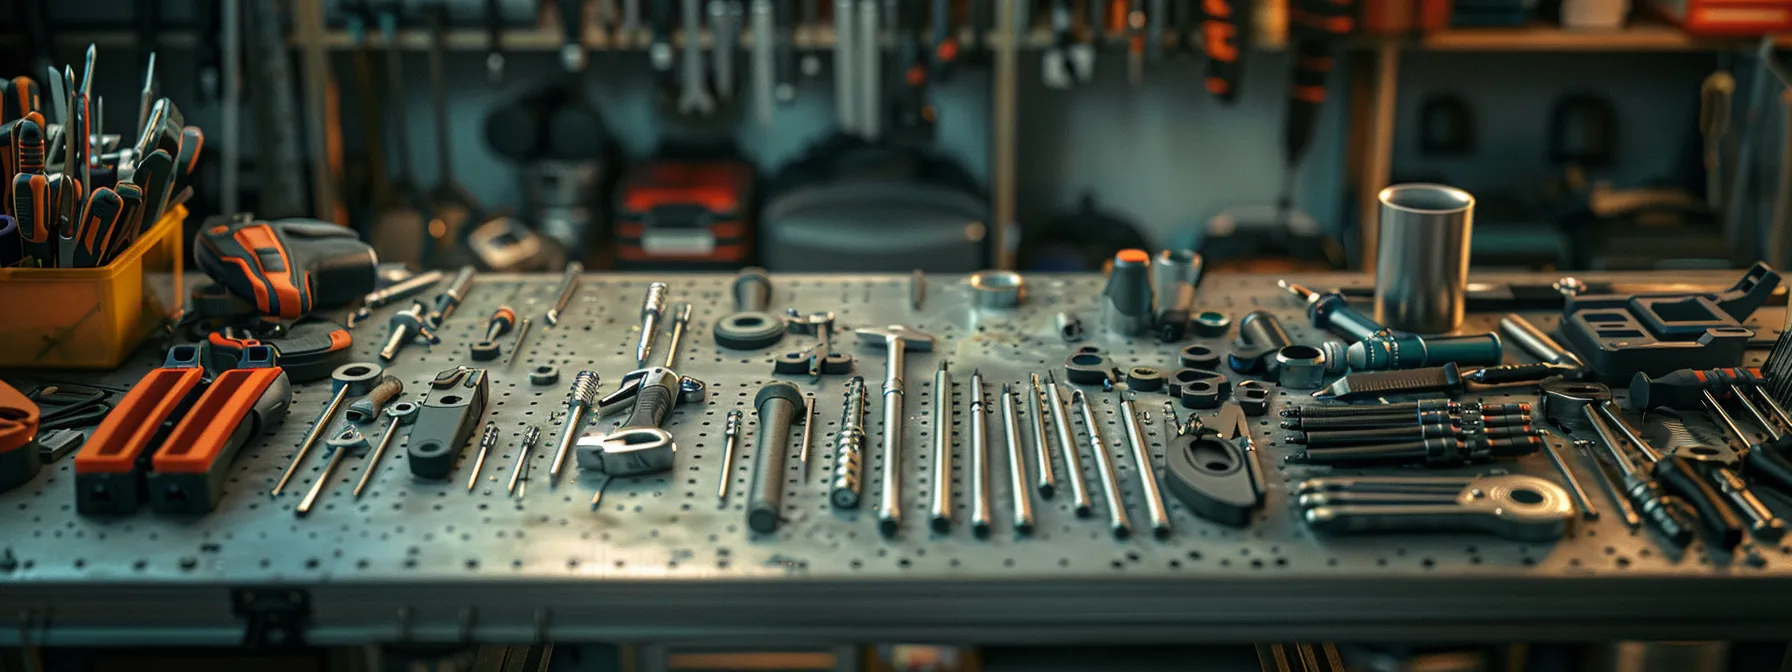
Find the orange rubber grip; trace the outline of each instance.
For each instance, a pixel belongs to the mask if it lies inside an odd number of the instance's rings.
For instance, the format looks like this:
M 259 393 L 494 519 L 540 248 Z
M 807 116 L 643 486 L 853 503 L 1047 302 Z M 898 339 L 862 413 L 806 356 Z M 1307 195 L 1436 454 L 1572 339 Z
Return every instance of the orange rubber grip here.
M 204 376 L 203 368 L 157 368 L 141 379 L 108 415 L 76 455 L 75 462 L 76 473 L 128 473 L 134 470 L 137 460 L 146 451 L 159 428 L 189 395 L 197 389 Z
M 165 447 L 151 459 L 155 472 L 208 473 L 214 469 L 216 461 L 228 446 L 231 437 L 270 386 L 284 374 L 283 369 L 276 368 L 233 369 L 220 374 L 186 415 L 174 428 L 164 443 Z
M 39 407 L 25 395 L 3 381 L 0 381 L 0 453 L 5 453 L 32 445 L 37 433 L 40 420 Z

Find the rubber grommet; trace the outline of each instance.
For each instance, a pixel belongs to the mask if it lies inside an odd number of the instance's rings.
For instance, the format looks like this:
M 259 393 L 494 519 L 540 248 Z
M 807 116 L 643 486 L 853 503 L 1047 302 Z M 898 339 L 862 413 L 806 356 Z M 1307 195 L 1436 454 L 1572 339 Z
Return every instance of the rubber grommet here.
M 1231 321 L 1222 313 L 1214 311 L 1204 311 L 1195 315 L 1192 321 L 1194 333 L 1199 337 L 1210 338 L 1217 338 L 1225 335 L 1230 327 Z
M 473 360 L 478 361 L 491 361 L 497 359 L 501 353 L 501 349 L 498 343 L 490 341 L 482 341 L 471 344 L 470 349 L 470 355 Z
M 1133 367 L 1126 370 L 1126 381 L 1129 388 L 1135 391 L 1144 392 L 1156 392 L 1162 390 L 1166 383 L 1166 377 L 1161 370 L 1151 367 Z
M 784 337 L 786 325 L 783 318 L 768 312 L 742 312 L 728 315 L 717 322 L 713 330 L 715 341 L 719 347 L 735 350 L 753 350 L 762 349 L 777 344 Z
M 1184 347 L 1179 353 L 1179 362 L 1182 368 L 1213 371 L 1218 370 L 1221 363 L 1222 357 L 1220 353 L 1211 347 L 1199 344 L 1194 344 Z
M 532 385 L 545 386 L 555 384 L 559 379 L 559 371 L 557 367 L 549 365 L 544 365 L 533 368 L 529 374 L 529 379 Z

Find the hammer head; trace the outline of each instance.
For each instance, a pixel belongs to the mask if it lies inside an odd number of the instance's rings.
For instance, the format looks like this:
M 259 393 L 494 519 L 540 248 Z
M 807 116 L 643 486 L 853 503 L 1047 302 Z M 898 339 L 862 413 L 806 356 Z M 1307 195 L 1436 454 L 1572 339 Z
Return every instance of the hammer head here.
M 931 351 L 935 340 L 933 336 L 902 325 L 891 325 L 880 328 L 863 328 L 855 331 L 860 343 L 887 348 L 900 348 L 904 350 Z

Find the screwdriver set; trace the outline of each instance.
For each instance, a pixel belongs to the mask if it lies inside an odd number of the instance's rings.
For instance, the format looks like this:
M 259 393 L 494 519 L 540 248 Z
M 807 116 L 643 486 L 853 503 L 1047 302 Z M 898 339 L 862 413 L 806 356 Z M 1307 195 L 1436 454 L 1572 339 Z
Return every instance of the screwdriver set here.
M 8 221 L 0 222 L 0 267 L 90 268 L 107 265 L 161 219 L 165 211 L 190 199 L 193 173 L 199 164 L 204 137 L 200 128 L 185 125 L 183 115 L 170 99 L 157 97 L 153 56 L 149 59 L 134 124 L 137 136 L 106 133 L 104 100 L 92 94 L 97 48 L 89 45 L 79 79 L 72 67 L 45 72 L 47 86 L 28 74 L 0 81 L 0 184 L 0 214 Z

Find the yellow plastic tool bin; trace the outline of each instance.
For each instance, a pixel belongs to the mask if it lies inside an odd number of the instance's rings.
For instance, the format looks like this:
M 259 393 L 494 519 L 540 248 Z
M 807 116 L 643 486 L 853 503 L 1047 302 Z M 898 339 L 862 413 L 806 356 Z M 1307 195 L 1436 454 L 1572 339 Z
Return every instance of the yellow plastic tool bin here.
M 0 367 L 49 368 L 112 368 L 123 362 L 145 338 L 176 317 L 183 297 L 184 246 L 183 223 L 188 213 L 184 206 L 176 205 L 105 267 L 68 269 L 0 268 Z

